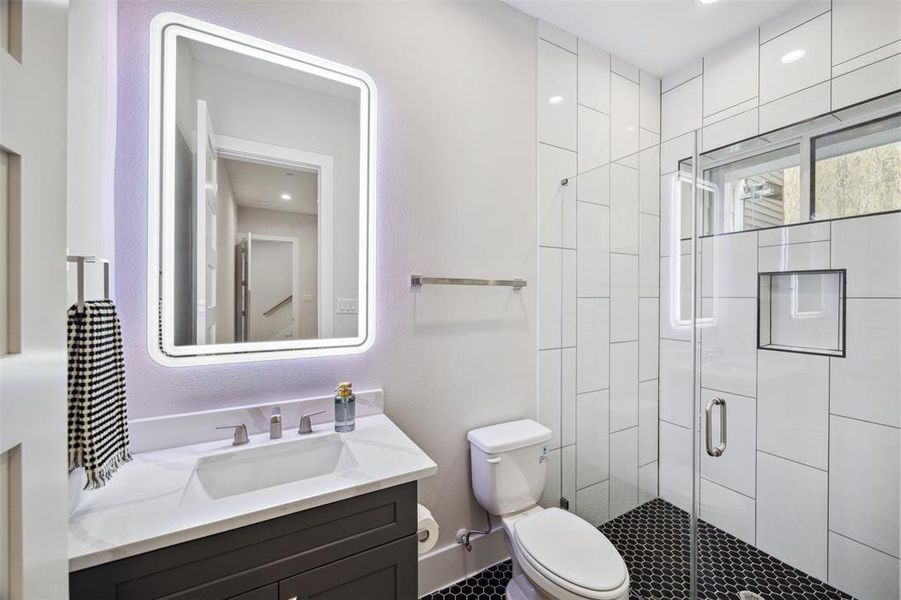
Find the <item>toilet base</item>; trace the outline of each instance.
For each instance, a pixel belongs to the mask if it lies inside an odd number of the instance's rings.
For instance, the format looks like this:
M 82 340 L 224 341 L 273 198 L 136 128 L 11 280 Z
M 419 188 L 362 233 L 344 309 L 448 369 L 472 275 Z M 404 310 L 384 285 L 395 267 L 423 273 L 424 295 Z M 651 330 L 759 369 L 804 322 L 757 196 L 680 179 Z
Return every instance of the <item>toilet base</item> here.
M 537 588 L 530 581 L 521 570 L 517 568 L 516 560 L 513 561 L 514 574 L 506 587 L 505 600 L 553 600 L 544 594 Z

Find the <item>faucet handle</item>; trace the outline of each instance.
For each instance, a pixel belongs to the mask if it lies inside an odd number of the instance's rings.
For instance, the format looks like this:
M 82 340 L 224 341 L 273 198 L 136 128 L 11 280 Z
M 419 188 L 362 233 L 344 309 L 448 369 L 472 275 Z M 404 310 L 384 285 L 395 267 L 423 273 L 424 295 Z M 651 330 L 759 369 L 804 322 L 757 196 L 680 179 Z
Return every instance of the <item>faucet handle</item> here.
M 297 434 L 304 435 L 312 433 L 311 417 L 317 415 L 322 414 L 327 412 L 326 410 L 322 410 L 311 413 L 305 414 L 301 417 L 299 428 Z
M 233 425 L 217 426 L 216 429 L 234 429 L 234 435 L 232 445 L 237 446 L 247 444 L 249 440 L 247 429 L 245 424 L 242 423 L 237 425 Z

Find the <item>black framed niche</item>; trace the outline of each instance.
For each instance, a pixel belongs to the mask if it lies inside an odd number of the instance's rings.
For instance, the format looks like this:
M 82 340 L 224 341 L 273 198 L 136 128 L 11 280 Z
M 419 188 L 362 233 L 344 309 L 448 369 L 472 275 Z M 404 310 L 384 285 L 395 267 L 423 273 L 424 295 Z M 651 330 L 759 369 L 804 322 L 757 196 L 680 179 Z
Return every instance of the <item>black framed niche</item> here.
M 767 272 L 758 274 L 758 316 L 757 339 L 758 349 L 840 357 L 846 356 L 846 269 L 841 269 Z

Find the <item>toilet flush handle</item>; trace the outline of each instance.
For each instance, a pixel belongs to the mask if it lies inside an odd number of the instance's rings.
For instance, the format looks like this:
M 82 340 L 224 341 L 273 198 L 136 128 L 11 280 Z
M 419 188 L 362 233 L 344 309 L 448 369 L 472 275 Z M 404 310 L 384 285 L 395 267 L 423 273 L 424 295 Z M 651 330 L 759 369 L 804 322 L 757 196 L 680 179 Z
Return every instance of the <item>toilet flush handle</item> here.
M 502 457 L 498 456 L 494 456 L 486 459 L 486 462 L 490 464 L 495 464 L 501 462 L 502 458 Z

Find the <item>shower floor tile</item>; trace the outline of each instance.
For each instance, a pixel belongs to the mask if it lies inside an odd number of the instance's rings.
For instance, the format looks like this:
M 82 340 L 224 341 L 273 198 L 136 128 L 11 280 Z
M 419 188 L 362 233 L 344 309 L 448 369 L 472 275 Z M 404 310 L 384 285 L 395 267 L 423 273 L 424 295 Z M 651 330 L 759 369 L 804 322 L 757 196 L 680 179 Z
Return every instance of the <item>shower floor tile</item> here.
M 631 579 L 630 600 L 687 600 L 689 596 L 689 514 L 662 500 L 654 499 L 599 527 L 621 553 L 627 565 Z M 738 600 L 740 591 L 751 591 L 765 600 L 853 600 L 851 596 L 843 593 L 699 519 L 699 598 L 703 600 Z M 504 589 L 512 574 L 510 561 L 505 561 L 461 582 L 427 596 L 425 600 L 504 600 Z

